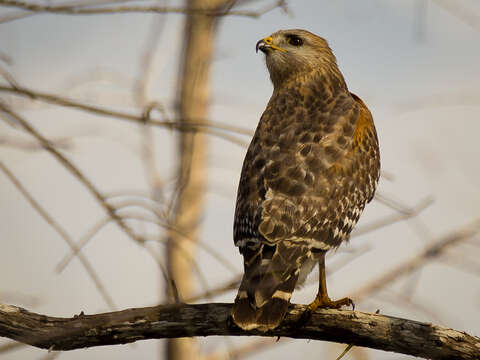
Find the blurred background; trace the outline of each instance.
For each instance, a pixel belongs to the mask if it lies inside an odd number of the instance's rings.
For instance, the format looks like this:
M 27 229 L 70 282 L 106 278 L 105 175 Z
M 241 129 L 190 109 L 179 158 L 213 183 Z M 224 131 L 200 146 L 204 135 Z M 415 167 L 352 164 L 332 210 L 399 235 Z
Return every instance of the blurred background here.
M 479 159 L 480 109 L 480 2 L 473 0 L 441 0 L 233 1 L 63 0 L 27 2 L 40 5 L 28 10 L 25 3 L 0 0 L 0 234 L 0 303 L 13 304 L 42 314 L 65 317 L 171 302 L 165 277 L 174 278 L 181 300 L 201 302 L 232 302 L 243 270 L 242 258 L 233 244 L 232 227 L 237 185 L 247 145 L 273 89 L 261 54 L 255 54 L 255 42 L 279 29 L 304 28 L 329 40 L 350 90 L 361 97 L 373 113 L 379 137 L 383 172 L 376 199 L 368 206 L 349 242 L 327 256 L 328 287 L 331 298 L 353 297 L 357 309 L 433 323 L 480 336 L 480 225 L 480 163 Z M 0 359 L 191 359 L 269 358 L 336 359 L 346 345 L 307 340 L 208 337 L 187 341 L 148 340 L 126 345 L 53 353 L 0 339 Z M 185 9 L 189 5 L 196 8 L 219 9 L 232 13 L 215 17 L 182 13 L 155 13 L 138 7 Z M 344 359 L 410 359 L 403 355 L 354 347 Z M 310 303 L 317 292 L 317 273 L 313 272 L 306 287 L 294 293 L 293 303 Z M 47 137 L 55 151 L 46 151 L 38 137 Z M 21 125 L 27 122 L 40 136 Z M 72 166 L 58 160 L 61 153 Z

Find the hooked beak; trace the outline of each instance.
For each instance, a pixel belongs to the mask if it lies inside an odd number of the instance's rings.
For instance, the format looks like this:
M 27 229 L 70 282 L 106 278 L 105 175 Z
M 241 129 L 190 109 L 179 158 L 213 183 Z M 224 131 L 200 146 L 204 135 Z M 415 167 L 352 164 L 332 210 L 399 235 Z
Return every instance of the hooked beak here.
M 260 50 L 265 53 L 266 51 L 266 49 L 267 45 L 263 39 L 261 40 L 259 40 L 256 44 L 256 52 L 257 54 L 259 49 Z
M 256 50 L 257 54 L 259 49 L 261 51 L 266 54 L 267 54 L 270 49 L 277 50 L 282 52 L 286 52 L 288 51 L 284 49 L 277 46 L 273 44 L 273 38 L 270 36 L 260 40 L 256 43 Z

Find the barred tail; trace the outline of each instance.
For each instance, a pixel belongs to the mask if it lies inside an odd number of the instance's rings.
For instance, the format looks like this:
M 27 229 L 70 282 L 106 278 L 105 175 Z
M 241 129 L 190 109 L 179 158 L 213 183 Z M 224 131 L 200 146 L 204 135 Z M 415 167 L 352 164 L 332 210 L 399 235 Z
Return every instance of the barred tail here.
M 275 328 L 281 323 L 288 309 L 291 297 L 298 279 L 300 267 L 299 259 L 303 258 L 305 251 L 303 247 L 294 247 L 283 244 L 271 246 L 262 244 L 253 249 L 245 247 L 241 250 L 244 256 L 245 272 L 232 311 L 233 320 L 239 327 L 245 330 L 257 329 L 261 331 L 267 331 Z

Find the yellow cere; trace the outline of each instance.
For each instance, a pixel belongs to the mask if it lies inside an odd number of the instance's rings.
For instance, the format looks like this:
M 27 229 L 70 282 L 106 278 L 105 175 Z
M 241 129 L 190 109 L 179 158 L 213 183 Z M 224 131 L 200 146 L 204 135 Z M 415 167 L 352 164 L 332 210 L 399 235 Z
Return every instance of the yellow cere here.
M 282 52 L 287 52 L 287 50 L 279 47 L 273 44 L 273 38 L 270 36 L 263 39 L 263 41 L 273 49 L 278 50 Z

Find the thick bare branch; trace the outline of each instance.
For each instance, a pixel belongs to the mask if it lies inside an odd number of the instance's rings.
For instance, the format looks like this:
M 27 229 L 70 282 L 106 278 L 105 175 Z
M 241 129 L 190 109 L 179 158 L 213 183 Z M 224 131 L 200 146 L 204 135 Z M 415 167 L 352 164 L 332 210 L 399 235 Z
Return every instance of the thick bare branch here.
M 33 313 L 18 307 L 7 305 L 0 305 L 0 336 L 5 337 L 37 347 L 52 350 L 70 350 L 88 347 L 130 343 L 140 340 L 164 338 L 220 335 L 286 337 L 331 341 L 395 352 L 431 359 L 479 359 L 480 349 L 480 338 L 455 330 L 417 321 L 355 311 L 330 309 L 317 311 L 304 323 L 300 320 L 307 307 L 302 305 L 292 305 L 290 312 L 278 328 L 267 333 L 255 331 L 244 332 L 230 322 L 231 304 L 216 304 L 191 305 L 181 304 L 132 309 L 115 312 L 92 315 L 81 314 L 70 318 L 57 318 Z

